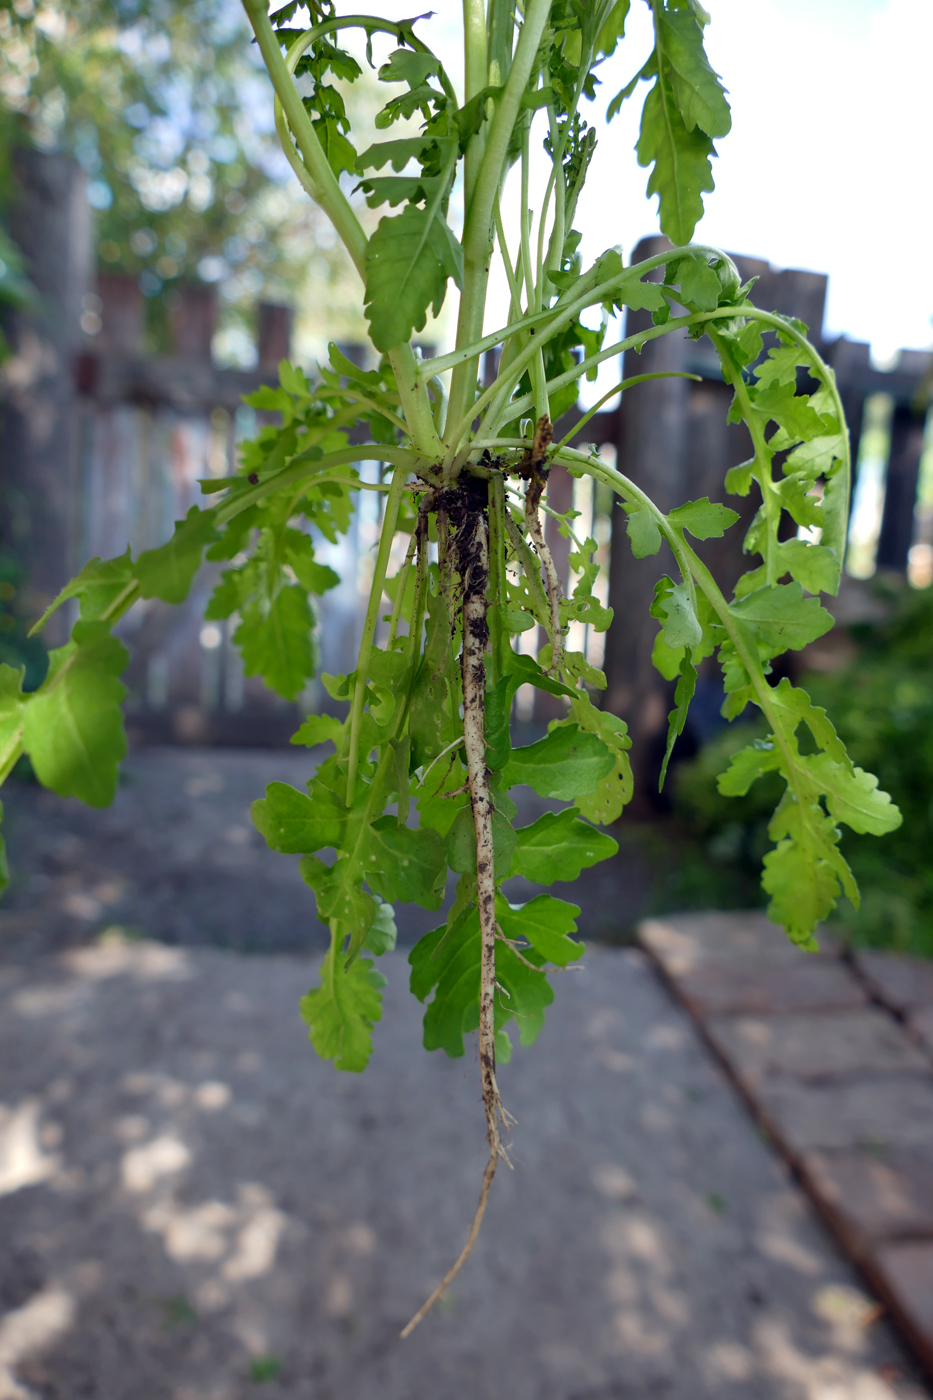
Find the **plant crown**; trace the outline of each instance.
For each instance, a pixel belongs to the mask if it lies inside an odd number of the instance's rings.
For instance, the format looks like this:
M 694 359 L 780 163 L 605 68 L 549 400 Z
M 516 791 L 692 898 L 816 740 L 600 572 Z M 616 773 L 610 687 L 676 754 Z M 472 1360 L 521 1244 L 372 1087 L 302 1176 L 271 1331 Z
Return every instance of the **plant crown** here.
M 838 591 L 848 512 L 849 444 L 836 382 L 798 321 L 757 308 L 727 255 L 690 241 L 712 183 L 713 141 L 730 131 L 730 106 L 702 47 L 707 15 L 697 0 L 650 0 L 655 42 L 648 60 L 610 105 L 610 117 L 646 83 L 637 151 L 672 249 L 628 268 L 613 248 L 584 268 L 573 218 L 596 142 L 581 104 L 595 95 L 598 67 L 622 42 L 629 0 L 464 0 L 463 100 L 415 22 L 336 14 L 330 0 L 312 6 L 313 28 L 294 30 L 295 2 L 268 16 L 263 0 L 243 0 L 274 87 L 278 135 L 300 182 L 330 217 L 361 277 L 378 368 L 364 372 L 333 347 L 314 382 L 290 364 L 249 402 L 281 419 L 244 446 L 236 476 L 201 483 L 213 502 L 190 511 L 162 548 L 86 564 L 52 606 L 77 598 L 81 616 L 36 693 L 22 693 L 20 672 L 0 666 L 2 777 L 25 751 L 44 786 L 98 806 L 111 802 L 126 746 L 120 710 L 127 653 L 112 629 L 137 598 L 183 602 L 203 559 L 228 561 L 206 616 L 239 619 L 235 635 L 247 670 L 293 700 L 315 672 L 313 599 L 339 580 L 313 557 L 316 532 L 333 541 L 350 526 L 361 460 L 383 463 L 381 534 L 356 670 L 321 679 L 332 699 L 348 703 L 348 717 L 308 716 L 292 742 L 330 748 L 306 790 L 274 782 L 254 805 L 254 820 L 273 851 L 295 853 L 332 936 L 318 985 L 301 1003 L 315 1049 L 342 1070 L 361 1071 L 370 1058 L 384 980 L 374 961 L 395 943 L 394 902 L 440 910 L 450 869 L 459 879 L 447 919 L 411 950 L 411 990 L 425 1005 L 424 1046 L 458 1056 L 477 1027 L 490 1156 L 471 1244 L 502 1147 L 496 1068 L 511 1056 L 510 1030 L 533 1043 L 553 996 L 546 972 L 580 958 L 576 905 L 543 892 L 516 906 L 500 890 L 514 874 L 542 886 L 573 879 L 618 848 L 606 832 L 633 793 L 625 723 L 593 702 L 606 679 L 564 640 L 571 619 L 605 631 L 613 618 L 594 593 L 596 540 L 578 537 L 573 511 L 560 516 L 575 582 L 565 598 L 540 524 L 552 464 L 608 485 L 620 496 L 635 557 L 670 548 L 674 572 L 655 587 L 656 667 L 677 685 L 666 757 L 684 724 L 702 659 L 718 654 L 730 720 L 757 705 L 769 734 L 739 750 L 718 782 L 722 794 L 740 794 L 772 770 L 785 780 L 763 869 L 771 916 L 804 949 L 842 891 L 855 903 L 859 892 L 839 848 L 841 822 L 861 833 L 885 834 L 901 819 L 874 777 L 852 765 L 827 715 L 787 680 L 769 681 L 773 658 L 818 639 L 833 622 L 817 596 Z M 727 471 L 725 491 L 762 498 L 744 545 L 758 560 L 727 600 L 689 542 L 721 536 L 739 516 L 705 497 L 663 514 L 645 491 L 591 452 L 553 444 L 550 427 L 576 401 L 578 381 L 603 362 L 680 328 L 711 341 L 734 394 L 729 418 L 747 424 L 754 456 Z M 394 47 L 377 74 L 388 90 L 374 143 L 361 150 L 335 78 L 354 82 L 362 68 L 340 42 L 351 30 Z M 538 742 L 513 749 L 509 721 L 516 689 L 525 684 L 563 698 L 565 713 Z M 454 282 L 461 294 L 454 350 L 424 361 L 411 345 Z M 511 288 L 507 325 L 483 334 L 489 265 L 497 252 Z M 507 247 L 498 203 L 503 179 L 520 163 L 523 213 L 516 247 Z M 521 784 L 568 805 L 516 830 L 512 788 Z M 625 306 L 651 312 L 651 328 L 605 346 L 608 317 Z M 529 207 L 531 128 L 541 129 L 551 171 Z M 383 215 L 367 240 L 345 192 L 348 176 Z M 548 639 L 535 658 L 512 645 L 515 636 L 539 626 Z M 456 179 L 463 178 L 462 237 L 447 222 Z M 479 355 L 500 350 L 493 382 L 478 383 Z M 820 540 L 781 538 L 783 514 Z M 393 138 L 394 123 L 420 116 L 418 135 Z M 403 565 L 388 576 L 395 537 L 408 541 Z M 581 319 L 592 309 L 606 311 L 599 331 Z

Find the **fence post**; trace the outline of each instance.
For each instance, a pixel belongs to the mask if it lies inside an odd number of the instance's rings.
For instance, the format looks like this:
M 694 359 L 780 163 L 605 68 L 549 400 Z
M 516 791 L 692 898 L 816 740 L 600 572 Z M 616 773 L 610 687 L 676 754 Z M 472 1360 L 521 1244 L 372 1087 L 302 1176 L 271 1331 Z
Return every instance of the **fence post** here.
M 95 351 L 122 352 L 138 356 L 142 353 L 145 333 L 145 313 L 144 298 L 137 278 L 131 275 L 107 273 L 98 276 L 98 291 L 101 301 L 101 328 L 94 345 Z
M 887 469 L 883 510 L 876 556 L 876 568 L 906 572 L 909 549 L 913 541 L 914 521 L 920 463 L 924 445 L 925 413 L 909 405 L 897 404 L 893 411 L 889 460 Z
M 673 567 L 669 547 L 663 544 L 660 555 L 639 561 L 633 557 L 626 533 L 626 515 L 617 500 L 613 508 L 610 556 L 609 601 L 616 614 L 607 636 L 605 664 L 607 679 L 605 707 L 626 720 L 633 738 L 632 754 L 637 786 L 643 791 L 650 780 L 652 740 L 658 740 L 664 731 L 667 702 L 665 682 L 650 663 L 657 625 L 648 612 L 656 580 Z M 684 501 L 688 380 L 670 378 L 647 382 L 624 394 L 619 415 L 618 468 L 644 489 L 665 512 Z M 685 369 L 689 339 L 680 331 L 647 342 L 640 356 L 631 350 L 623 356 L 623 376 Z M 633 264 L 671 247 L 663 236 L 642 239 L 632 254 Z M 626 337 L 652 325 L 649 312 L 626 310 Z
M 2 494 L 0 498 L 0 537 L 23 569 L 29 583 L 28 610 L 38 615 L 57 593 L 73 571 L 77 468 L 75 362 L 81 343 L 82 300 L 90 291 L 92 276 L 91 216 L 84 173 L 70 158 L 23 150 L 13 156 L 18 196 L 11 215 L 11 235 L 27 258 L 28 274 L 40 297 L 36 306 L 11 313 L 6 330 L 13 354 L 0 371 L 4 400 L 0 445 L 2 457 Z M 67 638 L 66 620 L 61 613 L 51 620 L 44 637 L 48 645 L 59 645 Z
M 210 362 L 212 357 L 212 340 L 216 326 L 217 312 L 217 294 L 213 285 L 184 284 L 177 289 L 176 299 L 171 314 L 171 323 L 175 354 L 181 358 L 206 362 Z
M 290 356 L 291 342 L 292 315 L 291 308 L 283 305 L 261 302 L 258 309 L 258 334 L 257 338 L 258 362 L 261 369 L 275 370 L 283 359 L 288 360 Z
M 856 379 L 865 377 L 870 371 L 870 347 L 868 343 L 851 341 L 843 335 L 827 349 L 827 357 L 836 377 L 850 438 L 850 447 L 853 477 L 853 487 L 862 429 L 866 394 Z

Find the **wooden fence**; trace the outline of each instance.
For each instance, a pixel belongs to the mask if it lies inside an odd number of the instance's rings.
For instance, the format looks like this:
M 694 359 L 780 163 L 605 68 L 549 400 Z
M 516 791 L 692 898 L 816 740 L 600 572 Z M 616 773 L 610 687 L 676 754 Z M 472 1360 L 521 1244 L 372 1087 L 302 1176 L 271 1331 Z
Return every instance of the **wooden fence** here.
M 110 277 L 93 282 L 89 213 L 80 172 L 63 158 L 28 154 L 18 162 L 23 195 L 13 232 L 29 255 L 42 306 L 11 317 L 8 332 L 15 354 L 5 368 L 0 463 L 0 539 L 25 562 L 36 612 L 86 559 L 159 544 L 199 495 L 197 479 L 233 470 L 238 440 L 255 429 L 256 415 L 242 405 L 242 395 L 275 378 L 275 366 L 289 349 L 289 314 L 283 307 L 259 307 L 257 369 L 249 372 L 218 369 L 209 358 L 216 306 L 211 287 L 180 288 L 173 319 L 175 354 L 162 360 L 142 355 L 143 302 L 135 280 Z M 130 724 L 140 738 L 194 742 L 284 743 L 297 713 L 243 673 L 227 624 L 203 624 L 203 606 L 214 578 L 208 568 L 182 610 L 155 602 L 138 604 L 120 626 L 132 650 Z M 624 375 L 659 369 L 698 370 L 703 383 L 671 378 L 642 385 L 613 412 L 600 412 L 583 430 L 581 439 L 596 444 L 666 509 L 703 494 L 721 500 L 724 471 L 750 454 L 744 428 L 725 422 L 730 395 L 710 348 L 676 333 L 647 344 L 640 357 L 625 357 Z M 915 510 L 931 356 L 906 353 L 890 374 L 872 369 L 866 344 L 820 341 L 827 277 L 738 257 L 742 277 L 758 276 L 758 304 L 805 319 L 840 382 L 857 457 L 866 401 L 881 393 L 891 405 L 887 486 L 877 549 L 878 566 L 904 573 L 911 548 L 930 546 Z M 655 626 L 647 613 L 656 577 L 670 567 L 663 558 L 635 562 L 626 544 L 623 513 L 607 498 L 555 469 L 548 488 L 556 509 L 576 505 L 600 540 L 616 619 L 603 657 L 601 637 L 572 638 L 608 671 L 607 705 L 626 718 L 644 753 L 659 742 L 671 697 L 649 661 Z M 367 494 L 348 537 L 328 558 L 344 580 L 322 603 L 318 636 L 323 670 L 351 670 L 361 623 L 367 558 L 378 533 L 375 495 Z M 719 582 L 727 589 L 743 569 L 740 525 L 723 541 L 709 541 L 702 551 Z M 569 548 L 548 521 L 552 549 L 566 578 Z M 664 240 L 647 239 L 635 251 L 636 260 L 658 251 Z M 54 645 L 62 640 L 71 619 L 66 611 L 49 636 Z M 535 698 L 535 719 L 550 718 L 549 697 Z M 627 333 L 641 328 L 647 313 L 628 313 Z M 756 507 L 750 497 L 733 503 L 747 520 Z M 361 347 L 345 347 L 355 359 L 366 355 Z

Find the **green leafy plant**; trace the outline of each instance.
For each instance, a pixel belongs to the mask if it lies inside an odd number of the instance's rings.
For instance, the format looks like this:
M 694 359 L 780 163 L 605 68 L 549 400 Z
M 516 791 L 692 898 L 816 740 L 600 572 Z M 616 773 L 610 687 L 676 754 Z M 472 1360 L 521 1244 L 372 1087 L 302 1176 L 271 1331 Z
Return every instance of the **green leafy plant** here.
M 413 22 L 338 15 L 322 0 L 310 30 L 293 30 L 294 2 L 268 16 L 263 0 L 243 0 L 276 93 L 276 121 L 283 148 L 304 188 L 329 216 L 360 274 L 378 368 L 363 372 L 334 349 L 316 381 L 283 363 L 280 386 L 253 396 L 254 407 L 281 418 L 245 447 L 236 476 L 202 483 L 218 500 L 191 512 L 161 549 L 88 564 L 57 600 L 77 598 L 82 616 L 37 693 L 24 697 L 14 670 L 2 671 L 2 772 L 25 750 L 44 785 L 100 805 L 111 799 L 125 745 L 120 715 L 124 650 L 110 630 L 138 597 L 182 601 L 203 558 L 230 561 L 208 607 L 209 618 L 236 616 L 246 669 L 291 699 L 314 671 L 312 599 L 337 580 L 313 558 L 315 533 L 332 540 L 349 527 L 354 493 L 367 488 L 384 496 L 380 539 L 355 671 L 321 680 L 348 715 L 308 717 L 293 742 L 332 746 L 305 790 L 274 782 L 254 806 L 255 822 L 273 851 L 295 853 L 332 936 L 319 983 L 301 1003 L 315 1049 L 345 1071 L 365 1068 L 381 1011 L 378 957 L 395 942 L 394 902 L 441 910 L 449 871 L 458 878 L 448 917 L 411 951 L 411 990 L 425 1006 L 425 1045 L 458 1056 L 476 1029 L 489 1152 L 477 1214 L 461 1257 L 405 1331 L 409 1332 L 463 1264 L 480 1225 L 508 1121 L 496 1080 L 514 1029 L 525 1046 L 537 1037 L 553 994 L 547 974 L 580 958 L 576 906 L 545 893 L 514 906 L 500 888 L 510 874 L 541 884 L 572 879 L 616 849 L 601 827 L 615 822 L 632 793 L 626 724 L 593 702 L 605 678 L 566 642 L 571 619 L 604 632 L 613 619 L 594 594 L 596 540 L 578 536 L 573 511 L 558 516 L 576 582 L 566 598 L 542 528 L 549 471 L 558 463 L 619 493 L 636 557 L 669 549 L 672 571 L 655 588 L 656 665 L 677 684 L 667 755 L 683 727 L 701 659 L 718 653 L 730 719 L 757 705 L 769 735 L 736 753 L 720 787 L 739 795 L 764 773 L 784 780 L 763 875 L 772 915 L 804 949 L 841 889 L 858 896 L 839 847 L 838 823 L 881 834 L 900 819 L 873 777 L 852 765 L 826 714 L 790 683 L 768 681 L 772 659 L 827 632 L 832 620 L 815 595 L 838 587 L 847 515 L 850 452 L 836 383 L 799 323 L 756 307 L 726 254 L 689 242 L 711 179 L 712 141 L 730 127 L 725 94 L 702 49 L 706 13 L 695 0 L 652 0 L 653 52 L 613 109 L 648 82 L 638 153 L 674 247 L 632 267 L 612 248 L 584 268 L 573 217 L 596 143 L 580 105 L 595 94 L 596 68 L 622 41 L 629 0 L 465 0 L 463 97 Z M 553 439 L 553 425 L 601 363 L 679 329 L 711 339 L 734 395 L 731 416 L 748 424 L 755 455 L 728 471 L 725 490 L 762 496 L 745 548 L 761 558 L 727 601 L 689 541 L 721 536 L 738 515 L 705 497 L 663 514 L 643 489 L 590 453 Z M 392 48 L 377 74 L 389 89 L 373 142 L 363 149 L 332 80 L 353 80 L 360 66 L 339 44 L 348 29 Z M 561 698 L 565 712 L 536 744 L 512 748 L 510 714 L 520 685 Z M 461 292 L 454 350 L 423 361 L 411 343 L 454 282 Z M 511 293 L 506 325 L 483 334 L 490 261 L 501 257 Z M 523 216 L 515 249 L 508 248 L 499 203 L 503 179 L 520 163 Z M 516 830 L 512 788 L 521 784 L 568 805 Z M 540 126 L 552 165 L 533 214 L 528 200 L 532 128 Z M 383 217 L 367 240 L 340 181 L 350 171 Z M 605 346 L 608 316 L 626 306 L 650 311 L 651 327 Z M 548 638 L 535 657 L 515 648 L 513 638 L 538 626 Z M 459 239 L 449 221 L 454 182 L 461 177 L 465 218 Z M 479 356 L 500 350 L 492 383 L 478 383 Z M 362 460 L 383 463 L 384 480 L 365 484 L 355 468 Z M 784 514 L 821 540 L 781 539 Z M 395 122 L 419 116 L 418 135 L 392 139 Z M 404 544 L 404 561 L 389 574 L 396 538 Z M 602 331 L 581 319 L 604 310 Z M 618 387 L 635 393 L 642 374 Z
M 844 900 L 832 914 L 833 923 L 855 944 L 888 947 L 923 956 L 933 956 L 933 873 L 929 860 L 933 828 L 933 590 L 895 592 L 884 598 L 883 586 L 878 591 L 887 605 L 888 616 L 850 628 L 855 654 L 838 670 L 806 676 L 806 684 L 815 702 L 826 707 L 855 762 L 874 771 L 904 812 L 904 825 L 882 845 L 855 831 L 845 834 L 843 849 L 862 891 L 858 908 Z M 721 900 L 729 885 L 746 883 L 767 847 L 767 822 L 781 783 L 777 774 L 765 778 L 738 801 L 718 794 L 713 780 L 744 741 L 741 732 L 727 729 L 678 772 L 675 805 L 698 843 L 696 863 L 702 862 L 713 897 Z M 752 733 L 763 739 L 761 723 Z

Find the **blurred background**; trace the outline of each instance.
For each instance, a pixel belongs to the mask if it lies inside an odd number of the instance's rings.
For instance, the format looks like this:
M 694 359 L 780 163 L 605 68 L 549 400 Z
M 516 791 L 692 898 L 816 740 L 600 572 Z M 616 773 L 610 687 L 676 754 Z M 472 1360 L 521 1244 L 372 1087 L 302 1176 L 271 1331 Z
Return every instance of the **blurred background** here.
M 261 416 L 241 402 L 289 357 L 310 370 L 333 339 L 361 363 L 370 357 L 353 274 L 326 221 L 300 192 L 274 138 L 270 88 L 236 0 L 20 0 L 0 6 L 0 298 L 4 339 L 0 372 L 0 655 L 38 685 L 65 613 L 37 640 L 27 626 L 85 559 L 158 544 L 198 495 L 197 478 L 228 473 Z M 923 158 L 924 56 L 933 48 L 933 16 L 922 0 L 762 0 L 755 7 L 717 0 L 707 47 L 730 92 L 736 130 L 720 144 L 716 188 L 696 237 L 725 246 L 758 281 L 759 304 L 802 317 L 840 380 L 856 453 L 851 535 L 836 632 L 786 663 L 831 711 L 857 762 L 875 771 L 906 814 L 903 828 L 882 842 L 846 835 L 845 850 L 866 892 L 862 911 L 839 910 L 845 936 L 933 954 L 933 449 L 930 429 L 932 266 L 926 252 L 932 203 Z M 300 715 L 327 700 L 317 684 L 290 707 L 243 675 L 229 626 L 200 619 L 212 580 L 207 570 L 183 610 L 139 603 L 122 626 L 132 652 L 127 713 L 134 754 L 115 814 L 84 813 L 34 790 L 24 769 L 8 803 L 15 881 L 5 906 L 38 945 L 126 926 L 182 941 L 207 937 L 238 946 L 302 946 L 319 938 L 312 921 L 272 892 L 229 902 L 221 932 L 182 912 L 194 884 L 217 907 L 209 828 L 237 791 L 233 865 L 254 845 L 245 805 L 266 780 L 266 765 L 288 769 L 286 745 Z M 550 490 L 561 509 L 574 505 L 601 544 L 602 590 L 619 618 L 611 634 L 574 639 L 608 675 L 604 702 L 627 719 L 636 741 L 637 798 L 619 826 L 620 854 L 583 896 L 589 936 L 625 942 L 639 916 L 660 910 L 758 905 L 758 870 L 774 793 L 761 781 L 742 803 L 717 797 L 714 780 L 752 723 L 723 724 L 715 669 L 706 672 L 665 793 L 655 790 L 671 689 L 649 665 L 654 629 L 645 606 L 664 561 L 632 562 L 609 495 L 555 473 Z M 721 498 L 723 472 L 746 455 L 743 430 L 725 425 L 728 394 L 704 345 L 672 338 L 637 361 L 703 372 L 704 385 L 669 380 L 607 404 L 583 435 L 669 507 L 698 494 Z M 604 130 L 578 217 L 587 258 L 617 243 L 628 258 L 655 249 L 656 214 L 633 156 L 638 103 Z M 323 670 L 351 668 L 379 523 L 372 492 L 346 540 L 320 549 L 344 580 L 322 603 L 317 634 Z M 150 877 L 147 852 L 129 848 L 123 809 L 134 781 L 155 809 L 194 782 L 203 815 L 198 874 Z M 641 63 L 650 40 L 650 12 L 638 3 L 628 17 L 629 40 L 602 72 L 593 117 Z M 724 587 L 742 572 L 741 523 L 707 558 Z M 362 78 L 339 92 L 369 123 L 384 98 L 366 62 Z M 458 16 L 451 7 L 424 24 L 455 74 Z M 424 331 L 425 353 L 448 345 L 456 300 Z M 610 363 L 567 415 L 565 425 L 622 377 Z M 552 718 L 544 698 L 520 697 L 519 719 L 533 732 Z M 162 791 L 152 774 L 164 763 L 188 764 Z M 519 194 L 512 181 L 505 197 L 508 226 L 513 228 Z M 566 575 L 566 543 L 553 540 Z

